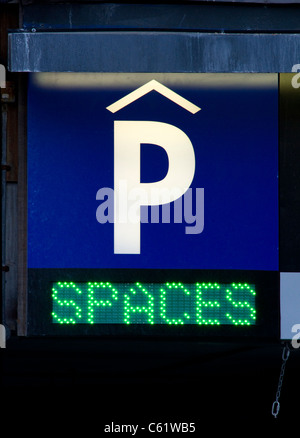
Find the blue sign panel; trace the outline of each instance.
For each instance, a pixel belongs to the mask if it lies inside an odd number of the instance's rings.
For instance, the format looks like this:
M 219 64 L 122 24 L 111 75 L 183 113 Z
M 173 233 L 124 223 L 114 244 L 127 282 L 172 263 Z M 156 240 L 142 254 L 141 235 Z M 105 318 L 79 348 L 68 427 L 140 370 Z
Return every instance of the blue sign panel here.
M 194 74 L 84 75 L 74 74 L 39 75 L 30 78 L 28 94 L 28 268 L 153 269 L 181 269 L 278 270 L 278 92 L 276 75 L 210 75 Z

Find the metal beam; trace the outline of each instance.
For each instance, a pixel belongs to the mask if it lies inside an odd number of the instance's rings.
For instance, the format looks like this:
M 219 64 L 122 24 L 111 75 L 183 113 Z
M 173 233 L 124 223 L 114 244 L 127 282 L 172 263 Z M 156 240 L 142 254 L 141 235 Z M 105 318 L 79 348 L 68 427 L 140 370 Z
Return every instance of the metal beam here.
M 17 72 L 140 72 L 291 72 L 293 65 L 300 63 L 300 34 L 252 34 L 172 32 L 108 31 L 104 32 L 14 32 L 9 34 L 9 70 Z
M 277 33 L 281 32 L 296 33 L 300 31 L 300 10 L 299 5 L 266 5 L 265 0 L 263 4 L 254 4 L 229 2 L 225 3 L 215 2 L 179 4 L 166 4 L 150 3 L 146 4 L 110 3 L 96 3 L 92 4 L 78 3 L 46 3 L 29 4 L 23 8 L 22 30 L 29 31 L 33 29 L 44 31 L 61 31 L 76 30 L 80 31 L 129 30 L 157 31 L 216 32 L 250 32 Z

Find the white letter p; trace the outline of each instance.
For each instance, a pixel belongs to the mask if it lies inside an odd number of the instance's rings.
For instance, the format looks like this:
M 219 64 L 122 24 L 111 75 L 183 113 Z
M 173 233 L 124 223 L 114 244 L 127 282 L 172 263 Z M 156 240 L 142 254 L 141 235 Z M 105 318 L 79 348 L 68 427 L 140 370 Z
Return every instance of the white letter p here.
M 193 146 L 187 135 L 180 129 L 172 125 L 160 122 L 146 121 L 114 121 L 114 254 L 140 254 L 140 205 L 160 205 L 174 201 L 182 196 L 188 189 L 193 179 L 195 170 L 195 158 Z M 151 183 L 140 183 L 140 160 L 142 143 L 158 145 L 164 149 L 168 155 L 169 165 L 167 174 L 164 179 Z M 168 190 L 170 194 L 168 201 L 157 201 L 157 196 L 153 197 L 150 193 Z M 135 208 L 136 220 L 132 220 L 130 213 Z

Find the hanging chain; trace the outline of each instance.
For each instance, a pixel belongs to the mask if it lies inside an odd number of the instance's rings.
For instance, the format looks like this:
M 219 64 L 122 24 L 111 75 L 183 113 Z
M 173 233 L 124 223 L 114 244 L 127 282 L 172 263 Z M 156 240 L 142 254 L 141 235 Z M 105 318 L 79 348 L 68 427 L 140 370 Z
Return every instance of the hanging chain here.
M 272 409 L 272 414 L 276 419 L 279 412 L 280 406 L 279 400 L 281 392 L 286 363 L 288 359 L 290 354 L 290 350 L 289 345 L 287 342 L 284 346 L 282 354 L 282 363 L 279 378 L 278 384 L 275 401 L 273 402 Z

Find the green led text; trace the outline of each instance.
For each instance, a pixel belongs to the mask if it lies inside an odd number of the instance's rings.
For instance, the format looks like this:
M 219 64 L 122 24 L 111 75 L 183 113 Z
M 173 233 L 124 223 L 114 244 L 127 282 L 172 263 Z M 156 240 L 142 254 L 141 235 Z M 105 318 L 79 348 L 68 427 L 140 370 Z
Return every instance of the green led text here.
M 52 317 L 52 322 L 60 324 L 150 324 L 158 324 L 181 325 L 190 324 L 203 326 L 208 325 L 254 325 L 256 321 L 255 294 L 255 286 L 245 283 L 233 283 L 229 284 L 213 283 L 185 283 L 177 282 L 155 283 L 139 283 L 81 282 L 57 282 L 52 284 L 52 300 L 53 304 Z

